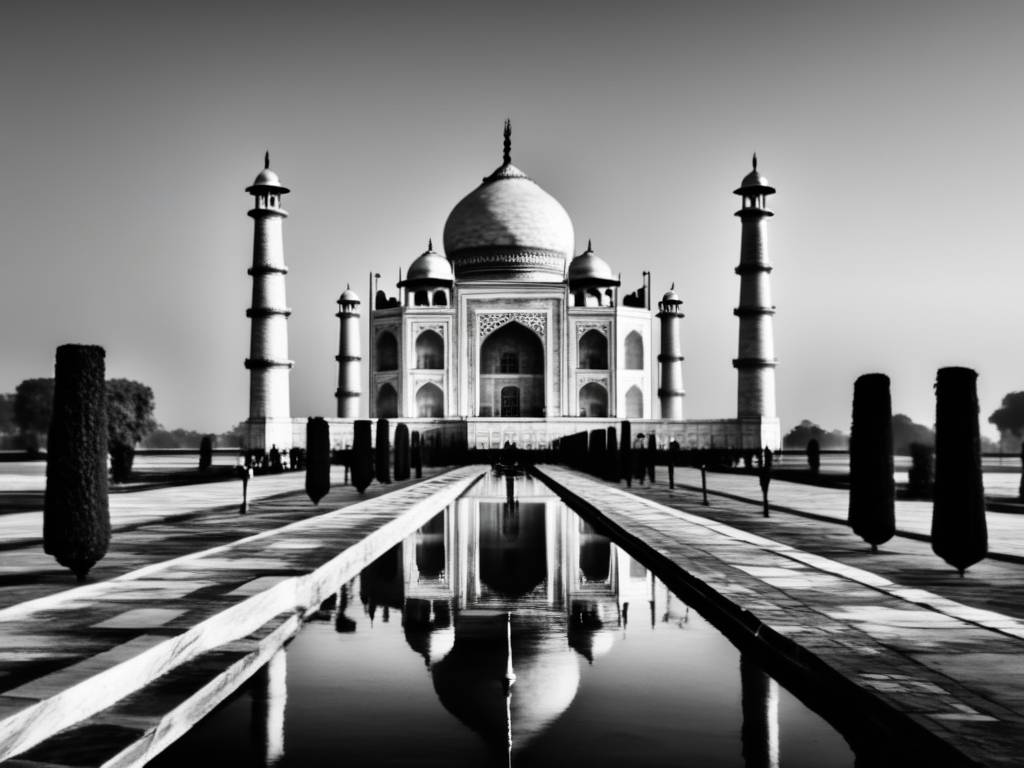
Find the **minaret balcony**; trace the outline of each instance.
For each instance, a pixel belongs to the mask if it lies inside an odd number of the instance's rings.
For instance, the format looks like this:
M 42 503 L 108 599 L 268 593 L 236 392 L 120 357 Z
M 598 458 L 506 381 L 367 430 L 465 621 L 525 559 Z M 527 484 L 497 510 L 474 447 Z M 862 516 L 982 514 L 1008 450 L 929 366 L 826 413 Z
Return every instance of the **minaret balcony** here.
M 738 317 L 769 316 L 774 316 L 776 312 L 776 307 L 744 306 L 733 309 L 733 314 Z
M 266 318 L 279 315 L 287 318 L 291 315 L 292 311 L 288 308 L 254 307 L 246 309 L 246 316 L 250 318 Z
M 777 366 L 777 359 L 755 358 L 741 358 L 732 360 L 733 368 L 739 369 L 773 368 Z

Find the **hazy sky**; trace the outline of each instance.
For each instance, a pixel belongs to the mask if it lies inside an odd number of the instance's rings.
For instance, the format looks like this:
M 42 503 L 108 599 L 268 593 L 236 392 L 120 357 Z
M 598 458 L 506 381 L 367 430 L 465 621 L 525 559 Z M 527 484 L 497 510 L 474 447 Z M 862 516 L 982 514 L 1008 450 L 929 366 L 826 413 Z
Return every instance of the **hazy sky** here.
M 109 375 L 141 379 L 155 389 L 158 419 L 167 426 L 220 431 L 245 418 L 252 227 L 245 190 L 261 167 L 264 148 L 292 194 L 286 197 L 293 415 L 333 415 L 338 332 L 335 301 L 349 280 L 365 300 L 368 271 L 376 268 L 391 282 L 441 231 L 450 208 L 500 162 L 502 121 L 513 118 L 513 161 L 564 204 L 575 225 L 578 252 L 589 238 L 631 291 L 649 267 L 657 296 L 674 282 L 684 301 L 686 413 L 693 418 L 734 416 L 739 236 L 735 189 L 757 150 L 761 169 L 778 190 L 769 227 L 776 323 L 778 402 L 784 430 L 803 418 L 847 430 L 853 381 L 861 372 L 883 371 L 892 377 L 894 408 L 930 425 L 934 421 L 933 380 L 941 365 L 977 368 L 983 423 L 1006 392 L 1023 389 L 1024 190 L 1018 182 L 1024 156 L 1024 3 L 766 3 L 295 3 L 5 2 L 0 30 L 0 226 L 3 270 L 0 282 L 0 393 L 27 377 L 52 375 L 54 347 L 67 341 L 104 345 Z

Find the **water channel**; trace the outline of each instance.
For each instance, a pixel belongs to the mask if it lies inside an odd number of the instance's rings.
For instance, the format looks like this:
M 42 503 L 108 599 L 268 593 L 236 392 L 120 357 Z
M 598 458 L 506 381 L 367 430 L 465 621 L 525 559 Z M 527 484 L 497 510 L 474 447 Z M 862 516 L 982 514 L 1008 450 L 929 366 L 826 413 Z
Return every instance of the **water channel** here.
M 850 768 L 855 756 L 841 735 L 764 672 L 636 560 L 578 516 L 538 480 L 516 478 L 510 504 L 505 479 L 492 474 L 340 589 L 287 646 L 249 683 L 149 765 L 298 766 L 372 765 L 461 766 L 737 766 L 741 768 Z

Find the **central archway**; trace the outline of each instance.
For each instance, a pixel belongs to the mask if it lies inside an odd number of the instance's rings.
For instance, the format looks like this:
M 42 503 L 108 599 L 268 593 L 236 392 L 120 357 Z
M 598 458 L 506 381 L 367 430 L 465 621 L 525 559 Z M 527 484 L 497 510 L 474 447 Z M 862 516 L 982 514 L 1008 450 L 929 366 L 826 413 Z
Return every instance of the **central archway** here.
M 545 412 L 544 346 L 538 335 L 518 322 L 510 322 L 490 334 L 482 343 L 480 355 L 479 394 L 479 415 L 485 417 L 506 416 L 517 415 L 523 417 L 542 417 Z M 513 389 L 517 394 L 518 404 L 510 408 Z

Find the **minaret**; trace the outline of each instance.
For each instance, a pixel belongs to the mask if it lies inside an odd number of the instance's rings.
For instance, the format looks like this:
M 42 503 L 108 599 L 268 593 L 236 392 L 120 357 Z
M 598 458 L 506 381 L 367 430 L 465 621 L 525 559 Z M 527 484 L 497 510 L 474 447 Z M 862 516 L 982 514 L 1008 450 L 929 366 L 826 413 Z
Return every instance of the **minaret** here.
M 742 223 L 742 232 L 740 262 L 736 270 L 741 282 L 739 306 L 733 312 L 739 319 L 738 357 L 732 362 L 738 373 L 738 419 L 776 419 L 774 370 L 776 365 L 773 336 L 773 317 L 775 309 L 771 302 L 769 275 L 772 269 L 768 259 L 766 229 L 767 218 L 774 215 L 766 206 L 766 197 L 776 191 L 757 170 L 756 153 L 753 157 L 753 169 L 734 192 L 742 197 L 742 209 L 736 212 Z
M 684 359 L 681 344 L 680 321 L 684 316 L 681 310 L 682 301 L 674 290 L 674 283 L 659 303 L 657 316 L 661 321 L 661 352 L 658 357 L 661 368 L 661 385 L 658 391 L 661 404 L 661 419 L 683 420 L 683 399 L 685 392 L 683 386 L 682 363 Z
M 246 314 L 251 320 L 251 336 L 250 357 L 244 361 L 250 372 L 249 449 L 291 448 L 292 443 L 292 428 L 290 416 L 289 375 L 293 363 L 288 357 L 287 319 L 290 314 L 285 297 L 285 277 L 287 270 L 284 260 L 282 225 L 288 214 L 281 206 L 281 196 L 289 191 L 269 167 L 269 151 L 263 169 L 246 191 L 254 197 L 254 206 L 247 214 L 254 219 L 253 263 L 248 272 L 253 278 L 252 304 Z
M 360 300 L 348 285 L 338 300 L 339 310 L 336 315 L 340 320 L 339 352 L 336 358 L 339 364 L 337 397 L 337 417 L 355 419 L 359 416 L 361 369 L 359 310 Z

